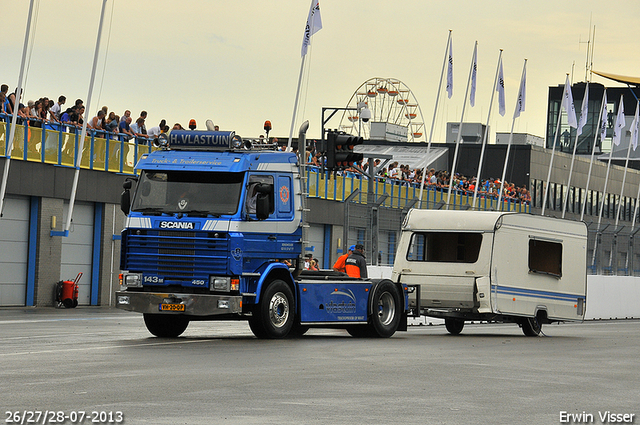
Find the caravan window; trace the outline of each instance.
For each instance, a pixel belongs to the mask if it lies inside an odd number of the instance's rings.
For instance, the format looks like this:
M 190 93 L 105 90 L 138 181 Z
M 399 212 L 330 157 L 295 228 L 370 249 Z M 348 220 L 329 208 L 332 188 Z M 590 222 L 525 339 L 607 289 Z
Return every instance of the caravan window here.
M 531 238 L 529 241 L 529 255 L 528 260 L 530 272 L 535 273 L 547 274 L 559 277 L 562 277 L 562 243 L 558 242 L 548 241 Z
M 482 233 L 448 232 L 422 232 L 413 234 L 411 240 L 407 257 L 407 261 L 442 262 L 465 263 L 475 263 L 478 258 L 482 241 Z

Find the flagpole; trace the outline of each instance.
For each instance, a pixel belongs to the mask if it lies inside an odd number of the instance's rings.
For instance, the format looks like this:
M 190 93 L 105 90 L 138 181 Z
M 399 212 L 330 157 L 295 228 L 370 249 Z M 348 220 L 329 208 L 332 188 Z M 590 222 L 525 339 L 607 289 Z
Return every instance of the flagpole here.
M 584 216 L 589 188 L 591 173 L 595 155 L 595 151 L 597 142 L 598 134 L 602 135 L 601 136 L 601 143 L 603 140 L 601 129 L 601 118 L 604 112 L 605 105 L 606 101 L 606 90 L 605 88 L 603 95 L 600 111 L 598 118 L 599 127 L 594 137 L 594 139 L 591 156 L 590 163 L 585 190 L 585 197 L 582 207 L 580 221 L 584 221 Z
M 292 141 L 292 137 L 294 129 L 295 122 L 300 90 L 303 73 L 304 66 L 306 55 L 304 55 L 301 60 L 301 64 L 297 86 L 292 118 L 290 130 L 287 147 L 287 151 L 291 151 Z M 297 146 L 299 151 L 304 150 L 304 147 Z
M 553 143 L 551 156 L 549 166 L 547 179 L 545 187 L 543 203 L 541 215 L 544 215 L 545 210 L 548 196 L 548 192 L 550 184 L 550 180 L 553 164 L 555 153 L 555 149 L 558 137 L 559 129 L 560 131 L 561 117 L 562 110 L 563 104 L 559 109 L 557 121 L 557 125 Z M 568 96 L 568 92 L 567 87 L 569 87 L 569 82 L 568 80 L 569 74 L 567 74 L 565 85 L 563 92 L 562 98 L 564 103 L 565 96 Z M 568 115 L 570 112 L 566 107 Z M 569 100 L 573 103 L 573 98 Z
M 640 104 L 637 100 L 636 108 L 636 112 L 632 126 L 631 133 L 632 131 L 632 138 L 631 142 L 633 143 L 635 149 L 637 145 L 638 133 L 638 127 L 640 123 L 638 121 L 640 120 L 639 113 Z M 631 229 L 633 231 L 638 210 L 638 204 L 640 200 L 640 185 L 638 185 L 638 193 L 636 198 L 636 202 L 634 210 L 634 214 L 632 218 L 632 222 Z
M 506 151 L 505 159 L 503 167 L 503 171 L 501 176 L 499 192 L 498 201 L 497 205 L 500 211 L 502 211 L 502 197 L 503 193 L 504 181 L 505 180 L 508 163 L 509 158 L 510 150 L 512 143 L 514 127 L 516 118 L 514 116 L 512 123 Z
M 501 59 L 503 51 L 501 48 L 500 50 L 493 87 L 488 113 L 487 119 L 486 130 L 483 136 L 483 139 L 477 174 L 476 182 L 474 186 L 474 192 L 472 202 L 472 208 L 475 208 L 476 198 L 477 200 L 478 187 L 481 177 L 482 167 L 484 156 L 488 135 L 489 129 L 489 125 L 491 114 L 494 96 L 497 88 L 498 77 L 501 63 L 502 59 Z
M 449 51 L 449 45 L 451 41 L 452 34 L 452 30 L 449 30 L 449 32 L 441 73 L 440 80 L 437 93 L 436 100 L 428 142 L 426 157 L 427 161 L 426 161 L 423 169 L 421 185 L 419 195 L 419 208 L 422 208 L 422 202 L 423 192 L 427 170 L 429 163 L 429 158 L 431 146 L 437 111 L 441 90 L 444 74 L 445 67 L 447 63 L 447 58 Z
M 72 186 L 67 217 L 64 231 L 64 235 L 67 236 L 70 229 L 77 190 L 81 162 L 83 154 L 83 150 L 87 129 L 88 116 L 84 117 L 79 144 L 75 159 L 75 171 Z M 107 0 L 103 0 L 99 23 L 93 62 L 87 99 L 85 110 L 87 116 L 90 112 L 92 95 L 99 53 L 100 43 L 105 11 L 106 3 Z
M 583 99 L 583 104 L 581 110 L 581 117 L 580 119 L 582 126 L 579 123 L 579 129 L 576 133 L 573 150 L 570 168 L 567 185 L 567 188 L 563 204 L 562 214 L 562 218 L 565 218 L 566 208 L 568 201 L 571 184 L 572 173 L 573 171 L 576 153 L 578 143 L 578 139 L 581 133 L 583 127 L 586 122 L 587 109 L 588 107 L 588 98 L 589 82 L 587 81 L 585 92 Z
M 302 79 L 305 60 L 308 48 L 308 46 L 314 33 L 322 29 L 322 25 L 318 0 L 312 0 L 306 24 L 301 51 L 302 58 L 301 63 L 295 99 L 292 119 L 288 141 L 287 147 L 287 151 L 291 151 L 292 139 L 295 123 Z M 304 151 L 304 147 L 298 146 L 299 151 Z
M 447 209 L 449 209 L 453 182 L 455 175 L 455 171 L 460 142 L 461 141 L 462 127 L 466 105 L 468 97 L 474 65 L 474 59 L 476 58 L 477 46 L 477 40 L 474 46 L 474 56 L 472 59 L 469 74 L 462 111 L 460 123 L 458 129 L 458 133 L 452 166 L 452 170 L 450 174 L 449 180 L 449 184 L 447 196 Z
M 598 234 L 600 229 L 604 204 L 605 200 L 609 174 L 613 149 L 612 145 L 610 152 L 607 164 L 607 168 L 605 177 L 603 193 L 601 205 L 600 204 L 598 219 L 596 231 L 596 237 L 594 243 L 594 249 L 593 249 L 591 265 L 595 265 L 595 259 L 597 250 L 598 238 Z
M 524 104 L 523 106 L 520 102 L 525 100 L 521 98 L 524 94 L 523 92 L 524 90 L 523 84 L 526 84 L 525 78 L 527 58 L 526 60 L 525 58 L 522 72 L 520 88 L 516 102 L 516 107 L 515 109 L 511 127 L 510 134 L 508 141 L 504 165 L 503 166 L 503 171 L 501 176 L 499 194 L 498 198 L 498 202 L 499 210 L 502 211 L 502 203 L 501 205 L 504 182 L 506 176 L 506 172 L 509 158 L 511 143 L 512 145 L 514 127 L 516 118 L 519 117 L 520 113 L 523 109 Z
M 5 165 L 3 171 L 2 181 L 0 185 L 0 217 L 3 217 L 4 207 L 4 202 L 9 171 L 14 138 L 17 124 L 17 112 L 19 107 L 22 94 L 22 86 L 25 70 L 26 56 L 28 49 L 29 37 L 33 12 L 34 0 L 31 0 L 30 3 L 24 40 L 18 84 L 16 90 L 9 136 L 5 154 L 6 154 Z
M 618 116 L 615 123 L 614 128 L 614 133 L 612 143 L 608 160 L 607 168 L 604 185 L 603 193 L 603 197 L 601 207 L 599 213 L 598 226 L 597 230 L 599 231 L 600 226 L 601 222 L 603 209 L 607 191 L 606 192 L 612 156 L 612 154 L 615 146 L 619 145 L 621 136 L 620 132 L 624 125 L 620 127 L 619 125 L 620 115 L 624 121 L 623 108 L 623 95 L 621 95 L 620 102 L 618 108 Z M 594 258 L 595 256 L 595 248 L 594 250 Z M 618 143 L 615 143 L 617 139 Z M 617 219 L 616 224 L 617 226 Z
M 628 166 L 630 156 L 631 148 L 633 144 L 633 135 L 632 133 L 632 137 L 629 142 L 623 175 L 622 185 L 618 202 L 615 225 L 614 229 L 617 228 L 619 220 L 621 205 L 621 200 L 623 195 L 624 185 L 625 185 Z M 635 119 L 636 121 L 638 117 L 638 102 L 636 106 L 636 111 L 633 125 L 636 125 Z M 633 128 L 631 132 L 633 133 Z

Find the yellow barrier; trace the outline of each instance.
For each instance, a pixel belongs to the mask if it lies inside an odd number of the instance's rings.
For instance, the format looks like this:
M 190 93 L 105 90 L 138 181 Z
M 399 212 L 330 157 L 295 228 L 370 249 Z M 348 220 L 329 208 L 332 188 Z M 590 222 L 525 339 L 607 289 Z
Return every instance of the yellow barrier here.
M 354 202 L 361 203 L 367 203 L 367 195 L 369 187 L 369 180 L 337 175 L 330 173 L 325 174 L 325 178 L 317 171 L 312 170 L 307 172 L 308 192 L 310 197 L 316 197 L 329 200 L 343 201 L 357 189 L 360 189 L 361 195 L 355 197 Z M 373 192 L 375 196 L 380 197 L 384 194 L 390 195 L 382 205 L 388 207 L 403 208 L 419 196 L 419 187 L 401 185 L 388 181 L 376 180 L 373 184 Z M 446 189 L 436 190 L 431 187 L 425 187 L 422 208 L 434 208 L 437 204 L 442 202 L 446 203 L 448 196 Z M 452 193 L 450 203 L 451 209 L 458 209 L 473 202 L 473 195 Z M 499 210 L 497 199 L 478 197 L 473 209 L 486 210 Z M 503 211 L 512 211 L 529 212 L 529 206 L 525 204 L 503 201 Z M 414 205 L 419 208 L 418 204 Z

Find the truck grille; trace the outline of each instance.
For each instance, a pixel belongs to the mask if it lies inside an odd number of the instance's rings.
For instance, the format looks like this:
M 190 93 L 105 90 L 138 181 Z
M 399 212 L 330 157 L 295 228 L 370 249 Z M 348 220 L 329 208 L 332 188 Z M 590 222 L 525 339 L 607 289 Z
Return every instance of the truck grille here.
M 122 258 L 122 268 L 134 272 L 139 272 L 150 275 L 155 275 L 171 280 L 177 280 L 190 281 L 195 278 L 201 279 L 206 278 L 211 274 L 225 274 L 228 267 L 229 245 L 227 234 L 219 233 L 184 231 L 140 231 L 126 231 L 123 235 L 122 245 L 123 249 Z

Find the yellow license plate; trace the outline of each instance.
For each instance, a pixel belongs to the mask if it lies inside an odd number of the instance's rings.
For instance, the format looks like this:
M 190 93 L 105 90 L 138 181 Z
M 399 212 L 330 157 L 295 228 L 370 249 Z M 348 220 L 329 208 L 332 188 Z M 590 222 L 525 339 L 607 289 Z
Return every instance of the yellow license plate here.
M 159 310 L 162 311 L 185 311 L 185 305 L 183 304 L 164 304 L 164 303 L 159 305 Z

